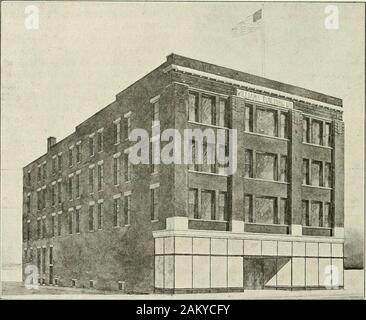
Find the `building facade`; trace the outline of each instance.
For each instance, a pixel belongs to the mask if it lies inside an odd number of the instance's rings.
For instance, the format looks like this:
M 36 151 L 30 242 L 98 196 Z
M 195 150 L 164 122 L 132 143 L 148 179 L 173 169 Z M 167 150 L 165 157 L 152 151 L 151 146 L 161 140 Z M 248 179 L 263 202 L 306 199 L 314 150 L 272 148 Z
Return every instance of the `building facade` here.
M 39 272 L 39 282 L 48 285 L 86 287 L 127 292 L 223 292 L 267 288 L 290 289 L 343 288 L 344 199 L 344 124 L 342 120 L 342 100 L 331 96 L 177 55 L 171 53 L 163 64 L 117 95 L 115 101 L 76 127 L 75 132 L 59 142 L 53 137 L 48 138 L 47 153 L 25 167 L 23 171 L 23 230 L 24 266 L 37 265 Z M 160 131 L 173 128 L 183 135 L 185 129 L 237 130 L 237 170 L 229 175 L 224 167 L 216 164 L 132 164 L 128 159 L 128 148 L 136 143 L 127 138 L 134 128 L 148 129 L 152 142 L 156 139 L 153 121 L 160 121 Z M 203 147 L 203 159 L 207 153 L 207 142 Z

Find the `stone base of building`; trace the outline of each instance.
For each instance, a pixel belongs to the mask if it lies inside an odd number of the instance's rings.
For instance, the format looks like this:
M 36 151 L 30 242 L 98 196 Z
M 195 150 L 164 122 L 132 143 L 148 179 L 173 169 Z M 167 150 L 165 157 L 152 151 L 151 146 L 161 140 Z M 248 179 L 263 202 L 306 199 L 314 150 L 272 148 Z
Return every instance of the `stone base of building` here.
M 343 266 L 343 239 L 281 235 L 276 235 L 237 233 L 221 231 L 184 230 L 162 230 L 154 232 L 155 244 L 155 293 L 186 293 L 239 292 L 245 290 L 271 289 L 278 290 L 300 290 L 331 289 L 343 288 L 344 271 Z

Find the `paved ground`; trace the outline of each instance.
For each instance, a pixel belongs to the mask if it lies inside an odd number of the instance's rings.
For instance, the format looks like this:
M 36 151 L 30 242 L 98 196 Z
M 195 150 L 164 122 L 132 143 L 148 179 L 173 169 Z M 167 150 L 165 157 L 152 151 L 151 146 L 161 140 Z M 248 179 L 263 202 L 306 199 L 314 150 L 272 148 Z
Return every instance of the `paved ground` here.
M 299 299 L 364 299 L 364 270 L 347 270 L 345 273 L 345 289 L 339 290 L 318 290 L 296 291 L 272 290 L 250 290 L 238 293 L 199 294 L 155 295 L 126 295 L 89 289 L 67 288 L 41 286 L 38 290 L 32 289 L 33 290 L 26 289 L 20 282 L 2 282 L 2 299 L 106 299 L 110 300 L 119 299 L 142 299 L 146 300 L 153 299 L 183 299 L 187 300 L 192 299 L 197 299 L 201 300 L 210 299 Z

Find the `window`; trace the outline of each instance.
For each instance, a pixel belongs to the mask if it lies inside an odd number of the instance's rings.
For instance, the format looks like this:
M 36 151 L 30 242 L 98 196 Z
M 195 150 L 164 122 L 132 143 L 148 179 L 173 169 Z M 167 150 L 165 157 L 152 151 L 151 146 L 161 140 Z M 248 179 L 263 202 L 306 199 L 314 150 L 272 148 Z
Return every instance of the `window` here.
M 215 98 L 213 97 L 202 95 L 201 108 L 200 107 L 201 115 L 201 120 L 200 122 L 207 124 L 212 124 L 214 125 L 216 123 L 215 118 L 216 118 L 215 107 Z
M 57 184 L 57 190 L 58 196 L 57 194 L 58 198 L 58 203 L 61 203 L 62 201 L 62 192 L 61 187 L 62 189 L 61 181 L 58 181 Z
M 302 169 L 303 173 L 303 179 L 302 184 L 307 185 L 311 184 L 310 183 L 310 179 L 309 172 L 310 174 L 309 167 L 309 160 L 307 159 L 303 159 Z
M 199 218 L 205 220 L 214 220 L 215 216 L 215 192 L 212 190 L 202 190 L 201 195 L 201 211 L 199 214 Z
M 92 280 L 89 281 L 89 286 L 90 288 L 94 288 L 94 281 Z
M 322 162 L 320 161 L 312 161 L 312 170 L 311 174 L 312 182 L 311 184 L 314 186 L 322 186 Z
M 159 121 L 159 100 L 158 100 L 154 102 L 153 105 L 153 114 L 152 121 Z
M 268 197 L 256 197 L 255 200 L 255 209 L 254 222 L 264 224 L 271 224 L 276 223 L 276 205 L 277 200 L 276 198 Z
M 190 164 L 189 165 L 189 170 L 195 171 L 199 171 L 198 163 L 196 155 L 197 150 L 196 149 L 196 141 L 194 138 L 191 142 L 192 159 L 192 163 Z
M 114 185 L 119 185 L 120 167 L 120 161 L 119 157 L 114 157 L 113 160 L 113 177 Z
M 80 174 L 76 174 L 76 198 L 79 198 L 80 196 Z
M 72 200 L 73 198 L 73 176 L 70 176 L 68 179 L 68 190 L 69 200 Z
M 52 265 L 53 265 L 53 247 L 49 247 L 49 264 Z
M 46 187 L 42 188 L 42 208 L 44 209 L 46 206 L 46 188 L 44 188 Z
M 52 159 L 51 168 L 52 166 L 52 173 L 55 173 L 56 171 L 56 159 L 55 155 Z
M 76 208 L 75 215 L 75 231 L 76 233 L 80 233 L 80 210 L 81 210 L 80 208 Z
M 43 170 L 43 181 L 46 180 L 47 176 L 47 164 L 45 161 L 42 166 Z
M 321 145 L 322 139 L 322 122 L 316 120 L 312 120 L 312 143 L 315 144 Z
M 98 203 L 97 220 L 97 227 L 100 231 L 102 229 L 102 225 L 103 209 L 103 203 L 101 202 Z
M 58 171 L 62 171 L 62 154 L 58 154 Z
M 124 156 L 124 178 L 125 182 L 130 181 L 131 176 L 130 163 L 128 157 L 128 153 L 125 153 Z
M 192 121 L 199 122 L 198 111 L 198 107 L 199 103 L 198 94 L 196 93 L 191 93 L 193 92 L 189 93 L 189 112 L 188 117 L 190 121 Z
M 114 121 L 114 144 L 119 144 L 120 142 L 121 123 L 120 121 L 116 121 L 115 123 Z
M 53 184 L 51 187 L 51 200 L 52 206 L 54 206 L 56 201 L 56 184 Z
M 332 187 L 332 176 L 331 167 L 331 163 L 325 163 L 324 181 L 324 186 L 330 188 Z
M 76 159 L 77 163 L 80 163 L 82 159 L 81 150 L 81 145 L 79 142 L 76 146 Z
M 257 108 L 256 116 L 256 129 L 257 133 L 273 136 L 276 136 L 277 131 L 276 118 L 276 112 L 272 110 L 269 110 Z
M 253 151 L 251 150 L 246 149 L 245 152 L 245 156 L 244 165 L 245 171 L 244 176 L 248 178 L 252 178 L 253 176 Z
M 94 205 L 92 204 L 90 205 L 89 206 L 89 231 L 94 231 Z
M 94 168 L 92 167 L 93 168 L 89 168 L 89 192 L 92 193 L 94 192 Z
M 68 214 L 68 233 L 71 234 L 73 233 L 73 211 L 69 211 Z
M 76 287 L 76 279 L 72 279 L 71 281 L 71 285 L 72 287 Z
M 288 132 L 287 125 L 287 114 L 282 112 L 280 114 L 280 137 L 283 138 L 287 138 L 287 130 Z
M 219 120 L 219 126 L 226 127 L 228 127 L 228 122 L 229 124 L 228 117 L 228 113 L 227 100 L 225 99 L 220 98 L 219 101 L 219 117 L 218 122 Z
M 309 201 L 307 200 L 303 200 L 302 203 L 302 225 L 307 226 L 311 225 L 310 224 L 309 219 Z
M 114 199 L 113 210 L 113 226 L 116 227 L 118 226 L 119 222 L 119 218 L 120 202 L 120 198 L 116 198 Z
M 309 220 L 310 226 L 319 227 L 321 227 L 323 218 L 322 215 L 322 203 L 320 202 L 313 201 L 311 205 L 311 214 Z
M 46 217 L 43 217 L 42 220 L 42 236 L 43 240 L 45 238 L 47 234 L 46 225 Z
M 278 179 L 282 182 L 287 182 L 288 180 L 287 160 L 287 156 L 281 155 L 280 158 L 280 179 Z
M 51 234 L 53 238 L 55 236 L 56 220 L 55 215 L 52 215 L 51 218 Z
M 26 232 L 26 236 L 28 242 L 30 239 L 30 230 L 31 232 L 30 227 L 30 220 L 27 221 L 26 229 L 27 227 Z
M 72 165 L 73 167 L 73 148 L 69 148 L 68 155 L 68 160 L 70 168 Z
M 197 219 L 198 217 L 198 189 L 189 188 L 189 202 L 188 206 L 189 214 L 189 218 L 193 218 Z
M 31 185 L 31 173 L 29 170 L 27 173 L 27 179 L 28 185 Z
M 329 203 L 325 203 L 324 206 L 323 220 L 323 224 L 322 227 L 328 228 L 332 228 L 333 226 L 332 216 L 331 211 L 331 204 Z
M 303 118 L 302 122 L 303 126 L 303 142 L 308 143 L 310 142 L 310 122 L 309 118 Z
M 207 139 L 208 138 L 204 137 L 203 142 L 203 158 L 202 163 L 200 166 L 200 171 L 210 173 L 215 173 L 216 170 L 215 165 L 215 145 L 210 143 L 207 143 Z
M 245 195 L 244 198 L 244 221 L 247 222 L 252 223 L 253 221 L 253 199 L 252 195 Z
M 42 270 L 44 274 L 46 271 L 46 249 L 44 246 L 42 249 Z
M 325 123 L 325 127 L 324 140 L 324 146 L 332 147 L 331 146 L 331 124 L 329 123 Z
M 37 190 L 37 209 L 40 210 L 41 210 L 41 190 Z
M 37 181 L 41 181 L 42 176 L 41 171 L 42 170 L 40 165 L 39 167 L 38 165 L 37 172 Z
M 215 220 L 226 221 L 228 220 L 228 208 L 227 193 L 225 192 L 219 192 L 218 210 L 217 215 L 216 217 L 215 215 Z
M 270 180 L 277 180 L 277 159 L 276 155 L 268 153 L 257 153 L 256 156 L 256 177 L 261 179 Z
M 123 136 L 125 140 L 127 140 L 129 136 L 131 129 L 131 122 L 130 113 L 128 113 L 124 116 L 123 131 Z
M 158 172 L 158 168 L 157 163 L 154 163 L 155 161 L 153 153 L 153 149 L 155 146 L 153 141 L 150 141 L 149 153 L 149 157 L 150 169 L 151 174 L 157 173 Z
M 90 136 L 89 139 L 89 156 L 94 156 L 94 136 Z
M 41 248 L 37 248 L 37 267 L 40 274 L 41 271 Z M 40 277 L 39 280 L 40 282 Z
M 97 150 L 98 152 L 102 152 L 103 150 L 103 131 L 101 130 L 102 131 L 98 131 L 97 136 Z
M 154 189 L 150 189 L 151 195 L 151 220 L 158 220 L 158 211 L 159 207 L 158 188 L 152 188 Z
M 278 217 L 276 223 L 279 224 L 288 224 L 288 200 L 284 198 L 281 198 L 280 201 L 280 205 Z
M 124 224 L 126 225 L 130 225 L 131 221 L 130 222 L 131 212 L 131 197 L 132 196 L 128 195 L 124 197 Z
M 61 236 L 62 232 L 62 216 L 60 212 L 57 217 L 58 221 L 57 220 L 58 235 L 59 236 Z
M 26 203 L 27 209 L 27 213 L 30 214 L 31 210 L 31 195 L 29 194 L 28 193 Z
M 244 128 L 246 132 L 253 132 L 253 105 L 247 104 L 245 105 L 244 114 Z
M 103 164 L 98 164 L 98 191 L 101 191 L 102 189 L 104 179 L 104 175 Z

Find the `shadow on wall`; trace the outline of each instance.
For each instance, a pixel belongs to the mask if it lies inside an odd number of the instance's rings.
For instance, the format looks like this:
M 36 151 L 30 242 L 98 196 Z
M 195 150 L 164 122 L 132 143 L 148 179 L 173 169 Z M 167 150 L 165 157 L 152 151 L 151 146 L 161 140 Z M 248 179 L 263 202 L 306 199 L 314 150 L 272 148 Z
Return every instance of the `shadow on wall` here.
M 364 269 L 364 245 L 363 234 L 361 230 L 357 230 L 352 228 L 347 233 L 345 239 L 345 269 Z

